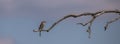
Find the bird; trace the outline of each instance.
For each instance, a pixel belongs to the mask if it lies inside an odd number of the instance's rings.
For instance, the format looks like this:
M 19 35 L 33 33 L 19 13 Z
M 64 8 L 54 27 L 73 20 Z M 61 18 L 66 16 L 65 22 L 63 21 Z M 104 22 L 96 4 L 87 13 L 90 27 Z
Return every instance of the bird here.
M 39 32 L 40 37 L 41 36 L 41 32 L 43 29 L 46 22 L 47 21 L 42 21 L 39 26 L 38 30 L 33 30 L 33 32 Z

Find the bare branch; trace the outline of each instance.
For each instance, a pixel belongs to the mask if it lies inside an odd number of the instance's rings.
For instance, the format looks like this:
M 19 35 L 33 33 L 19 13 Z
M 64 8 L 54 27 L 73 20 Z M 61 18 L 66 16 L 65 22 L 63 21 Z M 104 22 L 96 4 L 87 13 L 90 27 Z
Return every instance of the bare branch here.
M 71 17 L 75 18 L 83 16 L 92 16 L 92 19 L 86 23 L 85 24 L 81 23 L 76 23 L 78 24 L 82 24 L 80 25 L 85 26 L 89 24 L 90 24 L 88 27 L 87 33 L 88 32 L 89 33 L 89 37 L 90 39 L 91 31 L 91 27 L 94 20 L 98 17 L 105 14 L 106 13 L 118 13 L 120 16 L 120 11 L 118 10 L 101 10 L 103 11 L 98 11 L 94 13 L 84 13 L 77 15 L 69 15 L 65 16 L 59 20 L 53 23 L 50 27 L 51 28 L 46 29 L 48 30 L 41 30 L 44 31 L 50 32 L 48 31 L 53 30 L 51 29 L 57 25 L 57 24 L 66 19 Z M 119 17 L 117 18 L 116 18 L 108 22 L 107 23 L 104 28 L 106 29 L 104 30 L 106 30 L 109 24 L 118 20 L 119 18 L 120 20 L 120 17 Z
M 66 19 L 71 17 L 76 18 L 78 17 L 91 15 L 92 15 L 93 17 L 94 13 L 82 13 L 84 14 L 74 15 L 68 15 L 62 18 L 56 22 L 54 23 L 53 24 L 50 28 L 48 28 L 47 32 L 48 32 L 55 26 L 57 26 L 55 25 L 62 21 Z M 95 14 L 97 14 L 96 12 Z M 100 13 L 100 12 L 99 11 L 99 13 Z
M 47 31 L 49 32 L 55 25 L 64 20 L 71 17 L 75 18 L 88 15 L 88 14 L 92 14 L 90 13 L 83 13 L 85 14 L 75 15 L 68 15 L 66 16 L 54 23 L 53 24 Z
M 53 26 L 49 26 L 51 27 L 47 29 L 49 30 L 45 30 L 48 32 L 60 22 L 66 19 L 71 17 L 75 18 L 83 16 L 93 16 L 97 17 L 104 14 L 105 13 L 119 13 L 120 15 L 120 11 L 116 10 L 102 10 L 104 11 L 100 11 L 93 13 L 84 13 L 77 15 L 69 15 L 65 16 L 56 22 L 51 25 Z
M 75 17 L 80 17 L 82 15 L 69 15 L 67 16 L 66 16 L 54 23 L 53 24 L 47 31 L 49 32 L 55 25 L 56 27 L 56 23 L 57 24 L 65 19 L 69 18 L 70 17 L 77 18 Z
M 89 24 L 88 28 L 86 32 L 88 32 L 89 35 L 88 38 L 91 38 L 91 28 L 92 24 L 96 17 L 100 16 L 100 15 L 104 14 L 104 11 L 102 11 L 100 12 L 95 15 L 91 15 L 92 17 L 92 19 L 88 22 L 84 24 L 82 23 L 78 23 L 76 24 L 81 24 L 83 26 L 87 26 L 85 25 Z

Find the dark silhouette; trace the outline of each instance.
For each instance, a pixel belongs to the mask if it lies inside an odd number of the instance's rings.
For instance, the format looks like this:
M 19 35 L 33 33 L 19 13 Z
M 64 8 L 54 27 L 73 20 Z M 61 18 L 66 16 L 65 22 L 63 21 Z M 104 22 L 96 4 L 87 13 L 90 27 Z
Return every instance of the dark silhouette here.
M 46 30 L 42 30 L 40 27 L 39 32 L 44 31 L 48 32 L 60 22 L 66 19 L 71 17 L 75 18 L 83 16 L 91 16 L 93 18 L 91 20 L 84 24 L 82 23 L 76 23 L 82 25 L 82 26 L 86 26 L 87 24 L 88 26 L 88 29 L 85 31 L 89 33 L 89 37 L 90 39 L 91 31 L 92 22 L 98 17 L 105 14 L 106 13 L 118 13 L 116 14 L 120 15 L 120 11 L 116 9 L 117 10 L 106 10 L 98 11 L 94 13 L 84 13 L 77 15 L 73 14 L 65 16 L 59 20 L 52 24 L 52 26 L 49 26 L 51 27 Z M 109 24 L 111 24 L 111 23 L 116 21 L 120 19 L 120 16 L 110 21 L 108 21 L 104 27 L 105 32 Z M 89 24 L 90 25 L 88 25 L 88 24 Z M 40 29 L 41 29 L 41 30 L 40 31 Z M 35 30 L 34 31 L 35 33 Z
M 39 30 L 33 30 L 33 32 L 39 32 L 40 37 L 41 35 L 41 30 L 42 32 L 45 24 L 43 24 L 47 22 L 46 21 L 42 21 L 38 29 Z

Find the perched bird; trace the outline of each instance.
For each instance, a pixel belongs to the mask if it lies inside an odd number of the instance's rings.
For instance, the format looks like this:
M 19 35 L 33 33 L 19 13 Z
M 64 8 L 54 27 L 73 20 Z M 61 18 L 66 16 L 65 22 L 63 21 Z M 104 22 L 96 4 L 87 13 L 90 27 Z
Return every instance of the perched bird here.
M 41 35 L 41 31 L 43 31 L 44 25 L 45 22 L 46 24 L 46 21 L 42 21 L 38 29 L 39 30 L 33 30 L 33 32 L 39 32 L 40 37 Z

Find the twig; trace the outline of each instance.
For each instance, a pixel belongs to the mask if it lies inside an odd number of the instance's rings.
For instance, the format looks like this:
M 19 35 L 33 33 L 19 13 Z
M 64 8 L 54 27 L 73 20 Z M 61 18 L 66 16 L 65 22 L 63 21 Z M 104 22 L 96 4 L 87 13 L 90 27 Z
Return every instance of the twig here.
M 104 27 L 105 32 L 106 31 L 109 25 L 110 24 L 120 19 L 120 17 L 116 17 L 118 18 L 112 19 L 112 20 L 107 22 L 107 23 Z
M 95 16 L 91 16 L 94 18 L 90 21 L 90 26 L 89 24 L 88 29 L 89 30 L 85 31 L 89 33 L 89 36 L 87 37 L 91 38 L 91 28 L 92 24 L 96 17 Z

